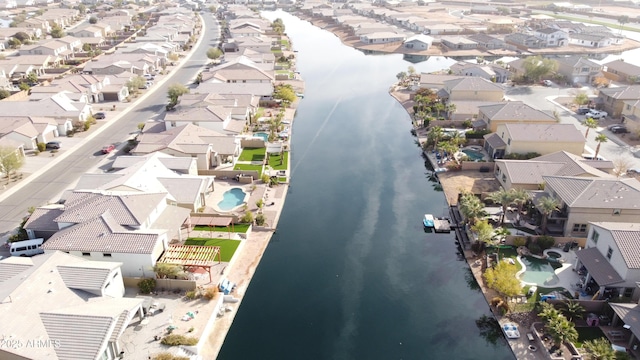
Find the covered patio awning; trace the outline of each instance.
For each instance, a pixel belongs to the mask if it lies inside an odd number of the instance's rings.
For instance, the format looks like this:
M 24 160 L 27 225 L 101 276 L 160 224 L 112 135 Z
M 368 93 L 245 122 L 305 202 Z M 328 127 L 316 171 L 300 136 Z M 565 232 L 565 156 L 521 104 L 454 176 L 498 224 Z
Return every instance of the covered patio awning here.
M 630 326 L 631 331 L 635 337 L 640 339 L 640 307 L 638 304 L 628 303 L 609 303 L 609 306 L 613 309 L 615 313 L 626 325 Z
M 203 216 L 191 216 L 191 224 L 194 226 L 221 226 L 223 227 L 230 226 L 234 218 L 227 217 Z
M 594 248 L 589 248 L 576 252 L 577 257 L 587 270 L 592 278 L 596 281 L 599 286 L 606 286 L 624 282 L 620 275 L 616 271 L 605 257 L 601 254 L 597 248 L 593 247 Z
M 210 281 L 212 281 L 211 272 L 211 268 L 214 264 L 217 255 L 219 264 L 221 262 L 220 247 L 216 246 L 205 246 L 183 245 L 170 245 L 158 261 L 159 263 L 163 263 L 183 266 L 186 267 L 193 267 L 202 268 L 208 271 Z

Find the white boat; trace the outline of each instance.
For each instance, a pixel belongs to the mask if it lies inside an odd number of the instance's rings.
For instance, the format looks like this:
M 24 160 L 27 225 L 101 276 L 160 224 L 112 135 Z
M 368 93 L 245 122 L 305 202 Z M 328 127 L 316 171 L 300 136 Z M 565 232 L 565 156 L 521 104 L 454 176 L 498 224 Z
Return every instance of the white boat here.
M 434 226 L 434 216 L 431 214 L 426 214 L 424 215 L 423 224 L 424 226 L 429 228 L 433 228 Z

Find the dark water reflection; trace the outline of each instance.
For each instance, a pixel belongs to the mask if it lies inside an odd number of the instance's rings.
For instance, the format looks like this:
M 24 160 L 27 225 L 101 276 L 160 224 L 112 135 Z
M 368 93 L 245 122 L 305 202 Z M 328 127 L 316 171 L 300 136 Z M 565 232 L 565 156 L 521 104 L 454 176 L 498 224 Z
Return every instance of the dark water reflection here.
M 306 81 L 305 98 L 301 101 L 293 127 L 291 164 L 292 182 L 275 240 L 269 246 L 248 289 L 219 357 L 223 359 L 514 359 L 506 344 L 493 343 L 475 321 L 490 313 L 486 302 L 477 289 L 468 287 L 468 264 L 460 260 L 453 234 L 424 233 L 421 221 L 425 212 L 440 216 L 447 212 L 443 194 L 434 190 L 419 150 L 410 132 L 411 122 L 405 111 L 387 92 L 396 75 L 412 64 L 403 60 L 401 55 L 369 56 L 345 46 L 333 35 L 284 13 L 269 14 L 269 18 L 281 17 L 298 53 L 297 67 Z M 443 58 L 430 58 L 425 62 L 414 65 L 419 72 L 447 67 L 453 61 Z

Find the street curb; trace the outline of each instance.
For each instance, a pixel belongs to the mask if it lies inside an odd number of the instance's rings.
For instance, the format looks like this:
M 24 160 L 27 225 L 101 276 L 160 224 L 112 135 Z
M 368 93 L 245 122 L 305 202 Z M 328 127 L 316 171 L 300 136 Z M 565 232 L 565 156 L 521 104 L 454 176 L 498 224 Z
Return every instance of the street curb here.
M 74 145 L 70 150 L 65 152 L 35 172 L 26 177 L 19 183 L 4 192 L 0 196 L 0 202 L 5 200 L 5 199 L 21 189 L 32 180 L 37 178 L 69 156 L 79 147 L 100 134 L 106 129 L 116 124 L 122 117 L 130 112 L 134 109 L 136 104 L 142 101 L 153 94 L 157 91 L 176 74 L 176 71 L 183 67 L 186 62 L 193 56 L 193 49 L 189 54 L 179 61 L 178 65 L 172 70 L 171 74 L 157 83 L 155 91 L 147 92 L 141 96 L 134 102 L 130 103 L 124 110 L 95 131 L 88 135 L 80 142 Z M 204 33 L 204 22 L 200 13 L 198 14 L 202 28 L 201 35 L 196 43 L 191 49 L 197 48 L 202 41 Z

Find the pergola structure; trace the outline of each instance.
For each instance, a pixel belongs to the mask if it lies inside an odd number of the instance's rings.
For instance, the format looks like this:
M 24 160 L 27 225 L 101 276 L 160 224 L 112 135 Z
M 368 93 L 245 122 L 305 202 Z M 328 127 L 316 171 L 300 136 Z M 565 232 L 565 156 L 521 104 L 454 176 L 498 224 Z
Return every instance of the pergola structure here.
M 210 283 L 212 281 L 211 268 L 214 264 L 216 256 L 218 257 L 218 264 L 221 263 L 220 246 L 205 246 L 183 245 L 170 245 L 158 261 L 159 263 L 163 263 L 177 265 L 185 267 L 192 267 L 205 269 L 209 274 Z
M 190 225 L 189 229 L 190 229 L 196 226 L 208 226 L 209 228 L 216 227 L 227 227 L 230 236 L 231 232 L 233 232 L 233 217 L 202 216 L 192 216 L 190 219 Z

